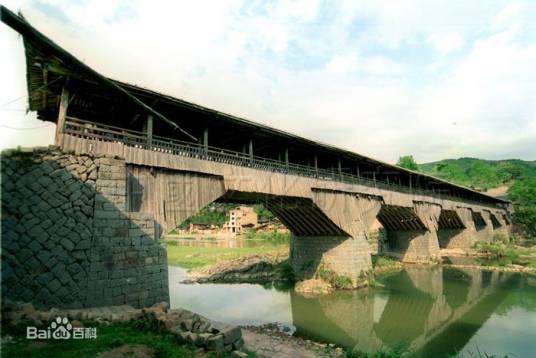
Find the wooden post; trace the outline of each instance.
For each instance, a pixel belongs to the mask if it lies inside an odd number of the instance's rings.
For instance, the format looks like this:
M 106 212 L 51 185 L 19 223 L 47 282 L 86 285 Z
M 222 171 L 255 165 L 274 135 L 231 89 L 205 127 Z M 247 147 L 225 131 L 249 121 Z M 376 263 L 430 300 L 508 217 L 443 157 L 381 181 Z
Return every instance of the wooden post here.
M 342 169 L 340 157 L 337 158 L 337 163 L 338 171 L 339 175 L 342 175 Z
M 253 141 L 251 138 L 249 141 L 249 154 L 250 162 L 253 162 Z
M 360 183 L 360 172 L 359 165 L 357 165 L 356 168 L 358 183 Z
M 409 187 L 411 193 L 412 191 L 412 180 L 411 173 L 409 173 Z
M 373 177 L 374 185 L 376 188 L 376 170 L 373 171 Z
M 285 147 L 284 158 L 285 156 L 285 163 L 288 169 L 289 163 L 289 156 L 288 147 Z
M 62 135 L 64 131 L 66 117 L 67 113 L 67 109 L 69 104 L 69 92 L 65 85 L 63 86 L 61 95 L 56 128 L 55 139 L 56 145 L 62 146 Z
M 146 130 L 147 140 L 147 144 L 149 147 L 152 146 L 153 132 L 153 117 L 150 113 L 147 117 L 147 125 Z
M 208 152 L 208 128 L 204 128 L 203 137 L 203 143 L 205 152 Z
M 317 155 L 315 152 L 314 157 L 314 164 L 315 172 L 319 173 L 318 172 L 318 162 Z
M 48 89 L 46 88 L 48 85 L 48 71 L 45 67 L 45 69 L 43 69 L 43 86 L 44 88 L 42 90 L 42 108 L 45 109 L 47 105 L 47 93 Z

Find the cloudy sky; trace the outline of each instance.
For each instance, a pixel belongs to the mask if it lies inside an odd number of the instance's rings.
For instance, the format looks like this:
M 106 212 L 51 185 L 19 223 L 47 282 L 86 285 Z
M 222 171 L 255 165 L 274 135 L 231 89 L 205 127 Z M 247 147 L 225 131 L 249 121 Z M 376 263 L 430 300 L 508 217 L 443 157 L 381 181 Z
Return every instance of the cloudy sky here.
M 226 0 L 210 1 L 46 0 L 2 1 L 13 11 L 21 10 L 28 21 L 76 56 L 106 76 L 148 88 L 390 162 L 395 162 L 400 155 L 413 154 L 418 162 L 467 156 L 495 159 L 516 158 L 536 160 L 536 1 L 487 0 L 261 1 Z M 35 120 L 35 114 L 26 112 L 24 57 L 21 39 L 9 28 L 0 23 L 0 144 L 1 148 L 51 143 L 54 126 Z

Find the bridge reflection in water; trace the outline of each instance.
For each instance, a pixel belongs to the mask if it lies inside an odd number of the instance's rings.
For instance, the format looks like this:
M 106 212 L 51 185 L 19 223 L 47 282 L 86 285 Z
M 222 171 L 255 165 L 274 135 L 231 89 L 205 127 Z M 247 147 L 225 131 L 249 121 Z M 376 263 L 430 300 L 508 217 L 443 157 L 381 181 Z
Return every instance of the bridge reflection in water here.
M 458 352 L 463 349 L 474 335 L 503 301 L 507 293 L 506 288 L 514 276 L 497 272 L 485 272 L 474 269 L 448 269 L 440 267 L 427 270 L 414 268 L 408 268 L 404 271 L 386 276 L 381 282 L 385 287 L 367 290 L 349 291 L 339 291 L 327 296 L 307 298 L 291 291 L 291 301 L 293 321 L 299 334 L 308 336 L 365 352 L 396 349 L 405 345 L 416 351 L 418 355 L 435 357 Z

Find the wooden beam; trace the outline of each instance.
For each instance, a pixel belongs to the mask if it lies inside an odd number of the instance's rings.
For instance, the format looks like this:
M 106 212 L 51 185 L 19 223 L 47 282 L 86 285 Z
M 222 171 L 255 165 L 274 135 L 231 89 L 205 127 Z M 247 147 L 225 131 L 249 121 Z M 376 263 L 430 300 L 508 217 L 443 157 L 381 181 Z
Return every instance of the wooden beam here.
M 204 128 L 203 137 L 203 144 L 205 151 L 209 152 L 208 151 L 208 128 L 206 127 Z
M 248 152 L 251 162 L 253 159 L 253 140 L 251 139 L 249 139 L 249 152 Z
M 285 162 L 288 167 L 289 164 L 289 156 L 288 147 L 285 147 L 284 155 L 285 159 Z
M 48 82 L 48 71 L 45 67 L 45 69 L 43 69 L 43 85 L 42 94 L 42 108 L 45 109 L 46 109 L 47 103 L 47 96 L 48 88 L 47 90 Z
M 148 146 L 152 146 L 153 134 L 153 117 L 150 113 L 147 117 L 147 127 L 146 131 L 147 135 L 147 142 Z
M 65 119 L 67 114 L 67 110 L 69 103 L 69 92 L 65 84 L 62 89 L 60 100 L 58 115 L 56 126 L 55 141 L 56 145 L 60 145 L 61 147 L 62 141 L 62 134 L 64 130 L 65 124 Z

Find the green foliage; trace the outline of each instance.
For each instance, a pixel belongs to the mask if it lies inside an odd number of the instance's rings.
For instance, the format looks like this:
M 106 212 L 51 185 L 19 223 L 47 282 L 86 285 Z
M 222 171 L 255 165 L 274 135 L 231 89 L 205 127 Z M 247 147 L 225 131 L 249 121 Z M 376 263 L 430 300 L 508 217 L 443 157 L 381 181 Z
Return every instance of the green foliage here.
M 346 351 L 345 354 L 346 358 L 399 358 L 406 357 L 404 358 L 414 357 L 415 355 L 414 351 L 411 348 L 409 343 L 405 342 L 401 342 L 390 349 L 386 348 L 373 353 L 369 353 L 357 351 Z
M 261 204 L 256 204 L 258 205 L 254 205 L 254 210 L 257 214 L 259 222 L 260 221 L 264 221 L 273 220 L 274 216 L 274 215 Z
M 428 163 L 418 165 L 420 171 L 455 183 L 461 185 L 482 189 L 497 187 L 502 184 L 507 184 L 522 177 L 536 177 L 536 161 L 508 160 L 491 161 L 473 158 L 460 158 L 458 159 L 449 159 Z
M 513 220 L 516 227 L 524 237 L 536 237 L 536 161 L 509 160 L 489 161 L 472 158 L 461 158 L 456 160 L 450 159 L 419 165 L 419 170 L 423 172 L 452 182 L 457 184 L 484 190 L 504 185 L 509 185 L 507 197 L 512 203 L 515 209 Z
M 202 209 L 196 214 L 187 219 L 178 226 L 179 229 L 187 229 L 191 223 L 214 225 L 221 228 L 229 219 L 229 211 L 238 207 L 238 204 L 228 203 L 212 203 Z M 253 208 L 257 214 L 258 220 L 263 221 L 273 220 L 274 218 L 273 214 L 269 211 L 261 204 L 256 204 Z
M 417 164 L 412 155 L 406 155 L 408 156 L 403 156 L 398 159 L 397 165 L 403 168 L 416 171 L 420 169 L 419 168 Z
M 502 242 L 477 242 L 474 247 L 480 253 L 485 255 L 487 260 L 493 260 L 492 265 L 496 265 L 503 266 L 519 262 L 519 253 L 512 247 Z
M 197 223 L 201 224 L 214 225 L 218 227 L 222 227 L 224 223 L 228 222 L 228 212 L 233 209 L 238 205 L 234 204 L 227 204 L 213 203 L 203 208 L 199 213 L 198 213 L 190 217 L 183 222 L 177 227 L 180 229 L 187 229 L 191 223 Z
M 290 239 L 290 233 L 281 233 L 277 231 L 261 232 L 256 232 L 256 230 L 252 228 L 247 228 L 245 231 L 244 238 L 247 240 L 260 240 L 272 244 L 277 245 L 288 244 Z
M 318 277 L 324 281 L 330 283 L 334 288 L 343 289 L 349 289 L 353 288 L 353 284 L 351 278 L 347 276 L 338 274 L 332 270 L 324 267 L 320 267 L 318 271 Z
M 372 262 L 374 270 L 377 271 L 384 272 L 384 271 L 400 269 L 402 268 L 402 264 L 397 260 L 387 256 L 376 255 L 372 255 Z
M 6 344 L 2 344 L 2 356 L 11 357 L 44 357 L 65 358 L 74 356 L 82 358 L 88 357 L 96 357 L 100 352 L 104 352 L 126 344 L 135 344 L 144 345 L 154 349 L 156 357 L 193 357 L 195 354 L 195 347 L 178 343 L 173 335 L 153 332 L 139 329 L 131 324 L 125 323 L 114 323 L 110 325 L 97 325 L 97 339 L 93 340 L 50 340 L 43 344 L 35 344 L 36 342 L 25 338 L 24 335 L 14 337 L 13 342 Z
M 475 161 L 467 173 L 468 177 L 471 178 L 472 185 L 483 190 L 487 190 L 489 188 L 497 187 L 499 184 L 499 182 L 496 170 L 490 166 L 487 162 L 478 160 L 480 161 Z
M 522 177 L 514 182 L 514 184 L 509 188 L 508 197 L 512 202 L 515 210 L 513 219 L 521 233 L 527 236 L 536 237 L 536 177 Z
M 294 272 L 291 265 L 290 264 L 289 260 L 285 260 L 278 264 L 277 268 L 280 273 L 280 276 L 282 280 L 290 282 L 294 282 L 295 280 Z

